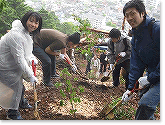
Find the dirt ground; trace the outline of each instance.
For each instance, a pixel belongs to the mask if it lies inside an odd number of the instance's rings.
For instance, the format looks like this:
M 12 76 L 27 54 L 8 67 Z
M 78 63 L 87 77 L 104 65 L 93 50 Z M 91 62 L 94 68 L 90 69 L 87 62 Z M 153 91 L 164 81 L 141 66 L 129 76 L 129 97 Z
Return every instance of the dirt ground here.
M 64 106 L 60 106 L 60 99 L 61 101 L 62 97 L 60 94 L 60 89 L 64 89 L 66 84 L 65 84 L 61 78 L 55 78 L 51 80 L 54 84 L 58 82 L 63 83 L 61 84 L 63 85 L 58 88 L 54 87 L 46 87 L 41 84 L 42 80 L 42 74 L 41 65 L 37 66 L 37 77 L 39 81 L 36 86 L 37 90 L 38 100 L 38 112 L 41 118 L 41 120 L 99 120 L 103 119 L 99 117 L 99 113 L 103 108 L 106 104 L 110 104 L 114 101 L 113 100 L 118 98 L 122 96 L 122 95 L 125 91 L 125 86 L 124 84 L 120 84 L 119 86 L 115 88 L 111 88 L 111 83 L 112 79 L 111 79 L 107 82 L 102 83 L 100 80 L 103 76 L 102 73 L 97 81 L 93 80 L 86 80 L 82 79 L 79 75 L 73 74 L 70 78 L 72 85 L 76 88 L 80 85 L 84 88 L 84 92 L 79 94 L 81 101 L 80 103 L 76 103 L 74 106 L 77 111 L 76 110 L 75 116 L 70 114 L 70 109 L 72 108 L 68 98 L 65 101 L 66 105 Z M 136 93 L 135 96 L 126 104 L 119 105 L 118 112 L 115 116 L 114 120 L 129 120 L 134 119 L 136 108 L 137 110 L 138 104 L 138 99 Z M 25 97 L 33 107 L 32 109 L 25 109 L 27 110 L 20 109 L 21 114 L 24 119 L 27 120 L 35 120 L 34 113 L 34 96 L 33 89 L 28 82 L 24 82 L 25 88 L 26 86 Z M 86 67 L 86 60 L 83 59 L 79 57 L 78 64 L 79 69 L 81 69 L 81 74 L 86 77 L 84 74 Z M 6 112 L 8 112 L 1 108 L 0 109 L 0 119 L 2 120 L 6 120 Z M 155 113 L 156 119 L 159 120 L 160 118 L 160 107 L 157 108 L 157 113 Z M 57 72 L 60 73 L 62 69 L 58 67 L 57 68 Z M 76 80 L 75 82 L 74 78 L 78 78 L 77 82 Z M 125 111 L 125 113 L 122 112 Z

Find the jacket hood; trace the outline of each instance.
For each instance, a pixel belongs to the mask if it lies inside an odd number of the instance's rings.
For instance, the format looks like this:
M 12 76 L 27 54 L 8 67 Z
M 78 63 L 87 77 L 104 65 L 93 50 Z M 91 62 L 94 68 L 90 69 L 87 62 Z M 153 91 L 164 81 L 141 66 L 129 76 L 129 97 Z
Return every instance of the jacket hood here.
M 16 20 L 12 22 L 12 30 L 24 30 L 25 32 L 25 29 L 20 20 Z
M 146 16 L 145 22 L 144 26 L 148 26 L 151 21 L 156 19 L 153 19 L 155 18 L 149 17 L 147 14 Z

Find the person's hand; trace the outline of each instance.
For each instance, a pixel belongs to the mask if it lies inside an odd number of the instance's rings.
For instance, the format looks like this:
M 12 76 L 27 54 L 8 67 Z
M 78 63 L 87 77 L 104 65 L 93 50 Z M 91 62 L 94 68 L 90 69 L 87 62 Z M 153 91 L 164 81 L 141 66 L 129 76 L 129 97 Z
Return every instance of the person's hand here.
M 114 64 L 110 64 L 110 70 L 112 70 L 114 66 Z
M 63 54 L 61 54 L 59 55 L 60 59 L 65 60 L 65 55 Z
M 121 57 L 125 57 L 126 53 L 127 52 L 120 52 L 119 55 Z
M 77 69 L 77 68 L 75 64 L 73 64 L 72 67 L 73 72 L 76 73 Z
M 147 76 L 143 76 L 145 77 L 140 77 L 138 80 L 140 86 L 143 88 L 151 83 L 147 80 Z
M 132 97 L 131 95 L 131 91 L 129 90 L 128 90 L 123 94 L 122 99 L 122 101 L 125 102 L 129 101 Z
M 54 55 L 56 56 L 60 56 L 60 52 L 56 51 L 54 51 Z
M 38 79 L 34 76 L 33 75 L 30 79 L 30 82 L 33 87 L 33 84 L 38 82 Z
M 31 66 L 32 64 L 33 59 L 34 61 L 34 65 L 37 65 L 38 64 L 38 60 L 34 57 L 32 57 L 31 60 Z

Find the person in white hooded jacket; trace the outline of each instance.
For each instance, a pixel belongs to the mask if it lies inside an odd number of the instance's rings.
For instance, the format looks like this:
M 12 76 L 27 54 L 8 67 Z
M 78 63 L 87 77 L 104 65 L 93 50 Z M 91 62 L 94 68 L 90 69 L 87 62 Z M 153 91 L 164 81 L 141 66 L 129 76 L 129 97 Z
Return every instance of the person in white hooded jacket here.
M 21 120 L 23 119 L 20 114 L 18 109 L 21 108 L 29 108 L 30 106 L 27 101 L 24 97 L 24 92 L 25 88 L 23 84 L 23 79 L 24 79 L 29 82 L 33 85 L 33 83 L 37 82 L 37 78 L 35 77 L 33 72 L 30 66 L 32 63 L 32 59 L 37 64 L 37 60 L 32 53 L 33 46 L 33 42 L 32 37 L 33 36 L 39 32 L 42 26 L 42 18 L 38 13 L 29 11 L 25 14 L 21 20 L 17 20 L 13 21 L 11 30 L 1 38 L 0 43 L 0 104 L 4 109 L 8 109 L 7 115 L 7 119 L 17 120 Z

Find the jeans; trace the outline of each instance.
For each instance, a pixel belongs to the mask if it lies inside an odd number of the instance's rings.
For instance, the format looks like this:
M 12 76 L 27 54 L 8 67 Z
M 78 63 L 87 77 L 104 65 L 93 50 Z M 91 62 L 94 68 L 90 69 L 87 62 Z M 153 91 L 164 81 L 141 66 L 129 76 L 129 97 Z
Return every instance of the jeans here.
M 120 84 L 119 80 L 121 67 L 122 67 L 126 70 L 126 74 L 122 77 L 124 77 L 126 89 L 128 88 L 129 81 L 128 74 L 129 76 L 130 66 L 130 60 L 128 59 L 129 60 L 125 60 L 125 61 L 121 63 L 116 65 L 115 69 L 113 71 L 113 84 L 114 86 L 118 86 Z
M 42 62 L 43 78 L 43 82 L 45 83 L 49 83 L 51 78 L 51 74 L 52 75 L 56 74 L 56 62 L 55 64 L 56 60 L 56 57 L 52 55 L 48 54 L 41 48 L 37 46 L 34 46 L 33 49 L 33 54 Z
M 156 83 L 155 85 L 151 85 L 149 89 L 148 90 L 147 92 L 142 95 L 140 100 L 138 104 L 139 104 L 139 106 L 136 112 L 136 114 L 135 119 L 138 120 L 154 120 L 154 113 L 156 110 L 156 106 L 159 104 L 160 100 L 160 82 Z

